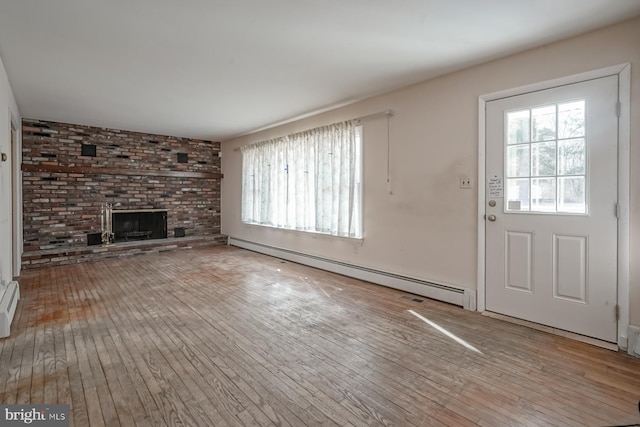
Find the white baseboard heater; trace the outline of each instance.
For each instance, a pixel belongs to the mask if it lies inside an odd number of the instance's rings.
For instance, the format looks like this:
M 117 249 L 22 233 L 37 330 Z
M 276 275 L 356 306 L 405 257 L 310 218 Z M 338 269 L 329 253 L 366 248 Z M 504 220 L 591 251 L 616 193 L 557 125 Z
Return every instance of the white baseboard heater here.
M 0 286 L 0 338 L 8 337 L 10 334 L 10 328 L 15 312 L 20 295 L 18 282 L 13 281 L 8 284 Z
M 325 270 L 377 284 L 460 306 L 470 310 L 476 311 L 476 301 L 475 290 L 458 288 L 447 285 L 440 284 L 368 268 L 281 248 L 236 238 L 229 237 L 229 245 L 235 246 L 279 258 Z
M 640 358 L 640 327 L 631 325 L 628 329 L 628 349 L 627 347 L 628 354 L 636 357 Z

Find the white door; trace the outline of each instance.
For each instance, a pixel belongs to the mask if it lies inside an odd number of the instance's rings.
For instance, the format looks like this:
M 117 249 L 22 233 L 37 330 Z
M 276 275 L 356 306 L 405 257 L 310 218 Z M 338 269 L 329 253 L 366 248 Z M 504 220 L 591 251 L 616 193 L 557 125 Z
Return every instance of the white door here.
M 618 76 L 611 76 L 488 102 L 486 113 L 486 281 L 486 306 L 488 310 L 611 342 L 617 341 L 617 192 Z

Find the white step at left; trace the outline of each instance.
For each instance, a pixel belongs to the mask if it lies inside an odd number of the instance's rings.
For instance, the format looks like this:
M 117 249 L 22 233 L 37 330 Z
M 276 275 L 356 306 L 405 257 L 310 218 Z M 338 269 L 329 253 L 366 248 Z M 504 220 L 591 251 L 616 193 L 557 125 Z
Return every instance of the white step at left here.
M 10 335 L 10 328 L 15 312 L 20 295 L 18 282 L 14 281 L 0 286 L 0 339 Z

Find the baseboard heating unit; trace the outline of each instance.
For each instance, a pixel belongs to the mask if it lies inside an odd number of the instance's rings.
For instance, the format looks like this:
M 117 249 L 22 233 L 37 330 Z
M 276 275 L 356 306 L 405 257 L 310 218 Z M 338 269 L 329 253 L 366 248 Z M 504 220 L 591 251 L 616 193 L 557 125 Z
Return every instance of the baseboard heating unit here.
M 640 327 L 634 326 L 629 326 L 628 333 L 628 354 L 636 357 L 640 358 Z
M 470 310 L 476 311 L 476 301 L 475 290 L 458 288 L 451 286 L 372 269 L 286 249 L 230 237 L 229 245 L 238 247 L 309 266 L 355 278 L 377 284 L 460 306 Z
M 10 333 L 10 328 L 20 295 L 18 282 L 12 281 L 11 283 L 0 285 L 0 338 L 8 337 Z

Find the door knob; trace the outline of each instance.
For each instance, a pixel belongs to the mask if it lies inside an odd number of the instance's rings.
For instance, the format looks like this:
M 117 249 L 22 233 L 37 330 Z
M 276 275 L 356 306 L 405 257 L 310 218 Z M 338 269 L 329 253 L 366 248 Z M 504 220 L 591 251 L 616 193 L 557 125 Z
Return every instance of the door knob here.
M 494 215 L 489 215 L 487 218 L 488 220 L 492 222 L 496 221 L 496 216 Z

